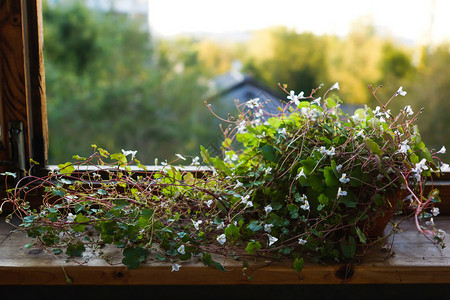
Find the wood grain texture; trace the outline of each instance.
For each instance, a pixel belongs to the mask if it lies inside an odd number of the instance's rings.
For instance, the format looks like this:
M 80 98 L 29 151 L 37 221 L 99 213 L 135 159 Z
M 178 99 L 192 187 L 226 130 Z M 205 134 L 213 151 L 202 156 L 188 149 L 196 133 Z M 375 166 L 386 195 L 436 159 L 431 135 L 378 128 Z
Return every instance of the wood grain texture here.
M 41 0 L 13 1 L 2 0 L 0 4 L 0 113 L 1 117 L 0 121 L 2 133 L 0 149 L 0 161 L 11 161 L 11 156 L 9 145 L 8 128 L 11 121 L 23 122 L 24 127 L 24 136 L 26 148 L 26 163 L 32 158 L 44 166 L 47 162 L 48 136 L 44 77 L 43 54 L 43 41 Z
M 8 225 L 2 222 L 0 253 L 0 284 L 5 285 L 17 284 L 32 285 L 65 285 L 66 281 L 63 268 L 75 285 L 234 285 L 261 284 L 265 285 L 284 284 L 377 284 L 436 283 L 450 283 L 450 252 L 448 248 L 443 249 L 430 243 L 414 229 L 412 223 L 406 221 L 400 224 L 401 232 L 396 234 L 393 243 L 393 256 L 387 257 L 388 253 L 379 246 L 375 246 L 359 263 L 351 265 L 332 264 L 326 266 L 307 263 L 301 275 L 292 269 L 292 261 L 287 261 L 270 264 L 257 260 L 249 262 L 250 266 L 243 275 L 242 263 L 231 258 L 219 257 L 214 258 L 225 266 L 227 271 L 223 272 L 204 266 L 200 261 L 183 262 L 179 272 L 171 272 L 171 264 L 153 261 L 148 261 L 135 270 L 129 270 L 120 263 L 120 252 L 114 247 L 104 250 L 113 257 L 112 265 L 99 258 L 92 258 L 88 264 L 82 265 L 72 262 L 66 262 L 64 258 L 57 258 L 38 249 L 25 249 L 24 245 L 30 241 L 21 233 L 12 233 L 5 239 Z M 450 217 L 442 217 L 436 222 L 438 227 L 450 232 Z

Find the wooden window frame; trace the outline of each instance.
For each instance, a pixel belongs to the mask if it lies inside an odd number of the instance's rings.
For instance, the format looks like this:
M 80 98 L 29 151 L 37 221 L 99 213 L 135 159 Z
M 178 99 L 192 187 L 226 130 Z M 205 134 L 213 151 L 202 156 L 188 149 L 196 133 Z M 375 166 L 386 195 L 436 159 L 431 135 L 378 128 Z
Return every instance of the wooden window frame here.
M 48 129 L 45 90 L 45 80 L 43 50 L 42 0 L 0 0 L 0 113 L 1 142 L 0 147 L 0 172 L 13 171 L 21 173 L 29 168 L 30 159 L 38 162 L 40 167 L 36 169 L 36 173 L 47 166 L 48 158 Z

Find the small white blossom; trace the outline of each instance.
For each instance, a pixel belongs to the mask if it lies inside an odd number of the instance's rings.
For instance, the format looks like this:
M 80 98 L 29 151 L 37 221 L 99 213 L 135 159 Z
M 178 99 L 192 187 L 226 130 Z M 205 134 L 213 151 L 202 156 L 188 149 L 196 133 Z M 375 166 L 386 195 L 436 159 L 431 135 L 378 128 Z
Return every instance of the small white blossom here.
M 224 234 L 222 234 L 218 236 L 216 240 L 220 243 L 218 244 L 224 245 L 224 244 L 226 241 L 226 235 Z
M 399 145 L 399 149 L 398 152 L 400 153 L 407 154 L 409 149 L 410 149 L 410 147 L 407 143 L 409 142 L 406 140 L 404 141 Z
M 199 165 L 200 163 L 199 162 L 199 158 L 200 160 L 199 156 L 197 156 L 193 158 L 192 161 L 191 165 Z
M 414 113 L 410 105 L 406 105 L 408 106 L 405 106 L 404 111 L 408 117 L 409 116 L 410 116 L 414 114 Z
M 264 207 L 265 212 L 267 213 L 265 214 L 269 214 L 273 209 L 271 205 L 268 205 Z
M 361 130 L 356 133 L 356 137 L 360 137 L 360 136 L 364 138 L 365 138 L 364 131 L 362 128 Z
M 444 230 L 440 229 L 435 233 L 435 237 L 441 240 L 443 240 L 445 238 L 446 234 L 446 232 Z
M 446 153 L 446 149 L 444 145 L 438 152 L 435 153 L 438 154 L 445 154 Z
M 298 244 L 303 245 L 307 243 L 307 241 L 301 238 L 299 238 L 298 243 Z
M 172 264 L 172 268 L 171 272 L 172 272 L 176 271 L 175 272 L 179 271 L 179 270 L 181 266 L 181 265 L 174 263 Z
M 312 105 L 315 105 L 320 106 L 321 97 L 318 98 L 311 102 Z
M 224 222 L 222 222 L 215 228 L 220 229 L 226 228 L 225 227 L 225 226 Z
M 337 81 L 330 89 L 330 91 L 335 89 L 339 90 L 340 88 L 339 89 L 339 84 Z
M 202 220 L 196 221 L 192 220 L 193 225 L 196 230 L 199 230 L 199 225 L 204 222 Z M 212 201 L 211 199 L 210 201 Z
M 306 178 L 306 176 L 304 172 L 303 167 L 300 172 L 301 173 L 299 173 L 296 175 L 295 180 L 298 180 L 301 176 L 302 178 L 302 176 Z
M 71 214 L 73 213 L 69 213 L 67 217 L 67 222 L 70 223 L 71 223 L 75 220 L 76 216 L 76 215 Z
M 268 235 L 269 241 L 269 246 L 270 246 L 279 240 L 277 239 L 279 238 L 274 237 L 270 235 Z
M 340 164 L 337 166 L 336 167 L 337 172 L 340 172 L 342 168 L 342 164 Z
M 238 179 L 237 182 L 234 188 L 235 189 L 239 188 L 239 187 L 243 186 L 243 182 L 242 184 Z
M 401 86 L 400 86 L 395 95 L 395 96 L 399 95 L 404 96 L 408 93 L 405 91 L 403 91 L 403 87 Z
M 271 174 L 272 169 L 273 168 L 269 167 L 265 169 L 265 175 Z
M 252 99 L 246 102 L 246 106 L 250 108 L 258 108 L 260 106 L 259 101 L 260 99 L 258 98 L 254 98 L 256 99 Z
M 415 164 L 414 172 L 416 173 L 416 178 L 420 178 L 420 175 L 423 170 L 428 170 L 428 167 L 426 165 L 426 160 L 425 158 L 420 161 L 420 162 Z
M 299 96 L 295 95 L 295 91 L 291 90 L 290 93 L 289 97 L 288 95 L 287 98 L 287 99 L 291 100 L 297 107 L 300 103 L 299 99 L 298 101 L 298 97 Z
M 433 218 L 430 218 L 430 220 L 425 222 L 426 225 L 429 226 L 434 226 L 435 224 Z
M 374 109 L 374 114 L 375 116 L 379 116 L 383 114 L 381 111 L 381 108 L 378 106 L 377 105 L 375 111 Z
M 440 211 L 439 212 L 439 208 L 435 207 L 433 207 L 431 211 L 431 213 L 434 215 L 432 216 L 436 216 L 439 215 Z
M 444 170 L 449 169 L 449 164 L 443 163 L 442 164 L 440 167 L 441 172 L 442 171 L 446 171 Z
M 247 206 L 245 207 L 253 207 L 253 205 L 252 201 L 249 201 L 250 197 L 250 194 L 247 195 L 241 198 L 241 202 Z
M 134 158 L 137 153 L 137 151 L 127 150 L 126 152 L 123 148 L 122 151 L 123 155 L 127 156 L 131 154 L 132 158 L 133 161 Z
M 272 224 L 265 224 L 264 227 L 264 231 L 269 233 L 271 232 L 271 228 L 275 226 Z
M 350 179 L 346 177 L 346 173 L 343 173 L 340 179 L 338 180 L 342 183 L 344 183 L 344 184 L 349 182 L 350 180 Z
M 338 197 L 342 196 L 346 196 L 347 194 L 347 192 L 346 191 L 342 191 L 340 186 L 338 189 L 337 197 L 338 195 Z
M 87 262 L 93 255 L 94 257 L 93 249 L 89 248 L 86 248 L 84 252 L 83 251 L 82 256 L 83 260 Z
M 180 154 L 175 154 L 179 159 L 185 160 L 187 159 Z
M 304 210 L 309 210 L 310 208 L 309 202 L 306 200 L 304 200 L 304 204 L 299 207 Z
M 185 254 L 185 247 L 186 246 L 182 245 L 177 249 L 178 253 L 179 253 L 183 255 Z
M 241 133 L 245 133 L 247 132 L 246 127 L 246 121 L 244 120 L 240 122 L 237 127 L 237 132 L 243 134 Z
M 208 208 L 210 208 L 213 202 L 213 200 L 209 199 L 211 200 L 209 200 L 205 202 Z

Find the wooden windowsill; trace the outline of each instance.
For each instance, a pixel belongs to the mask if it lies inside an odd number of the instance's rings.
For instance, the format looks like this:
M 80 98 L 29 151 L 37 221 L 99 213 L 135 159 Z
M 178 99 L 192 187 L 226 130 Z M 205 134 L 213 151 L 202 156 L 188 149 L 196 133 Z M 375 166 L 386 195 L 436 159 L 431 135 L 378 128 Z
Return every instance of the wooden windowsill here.
M 329 284 L 381 284 L 450 283 L 450 248 L 443 249 L 432 244 L 416 231 L 412 223 L 405 221 L 400 224 L 401 232 L 395 235 L 392 248 L 394 255 L 387 258 L 388 253 L 379 246 L 374 246 L 368 255 L 361 259 L 361 262 L 352 266 L 339 264 L 326 265 L 306 264 L 301 276 L 291 268 L 292 262 L 282 262 L 268 265 L 263 261 L 259 262 L 255 261 L 251 262 L 245 276 L 242 272 L 242 263 L 231 258 L 216 259 L 226 266 L 227 271 L 223 272 L 205 266 L 200 262 L 184 262 L 178 272 L 171 272 L 171 263 L 147 262 L 135 270 L 129 270 L 120 263 L 121 255 L 113 246 L 110 251 L 113 259 L 113 265 L 108 264 L 101 258 L 92 258 L 88 264 L 82 265 L 72 262 L 66 262 L 64 258 L 57 258 L 38 249 L 25 249 L 24 245 L 31 241 L 21 232 L 10 232 L 11 226 L 0 220 L 0 285 L 66 285 L 65 271 L 75 285 L 243 285 Z M 450 233 L 450 217 L 441 216 L 435 219 L 437 227 Z M 254 279 L 249 279 L 250 274 Z

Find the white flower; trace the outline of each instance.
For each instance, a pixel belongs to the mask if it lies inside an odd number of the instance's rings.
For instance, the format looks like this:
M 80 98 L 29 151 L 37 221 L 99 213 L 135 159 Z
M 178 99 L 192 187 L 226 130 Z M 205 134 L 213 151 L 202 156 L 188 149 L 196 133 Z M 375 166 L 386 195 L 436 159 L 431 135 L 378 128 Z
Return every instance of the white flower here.
M 400 153 L 407 154 L 407 153 L 410 148 L 410 147 L 407 143 L 409 142 L 406 140 L 404 141 L 398 146 L 401 148 L 397 151 Z
M 225 226 L 224 222 L 222 222 L 215 228 L 219 229 L 223 229 Z
M 356 137 L 360 137 L 360 136 L 364 138 L 365 138 L 364 131 L 362 128 L 361 130 L 356 133 Z
M 438 152 L 435 153 L 438 154 L 445 154 L 446 153 L 446 149 L 444 145 Z
M 352 116 L 353 121 L 356 123 L 360 122 L 362 120 L 360 119 L 358 114 L 356 114 Z
M 193 158 L 192 161 L 191 165 L 199 165 L 200 164 L 199 161 L 199 156 L 197 156 Z
M 216 240 L 220 243 L 218 244 L 224 245 L 224 244 L 226 241 L 226 235 L 224 234 L 222 234 L 218 236 Z
M 339 90 L 340 88 L 339 89 L 339 84 L 337 81 L 330 89 L 330 91 L 335 89 Z
M 259 107 L 260 103 L 259 105 L 259 101 L 260 99 L 258 98 L 254 98 L 256 99 L 252 99 L 246 102 L 246 106 L 250 108 L 255 108 Z
M 449 168 L 449 164 L 443 163 L 442 164 L 440 168 L 441 171 L 444 171 Z
M 342 191 L 340 186 L 338 189 L 337 197 L 344 196 L 348 195 L 347 194 L 347 192 L 346 191 Z
M 336 167 L 337 172 L 340 172 L 342 168 L 342 164 L 340 164 L 337 166 Z
M 343 173 L 340 179 L 338 180 L 342 183 L 344 183 L 344 184 L 349 182 L 350 180 L 350 179 L 346 177 L 346 173 Z
M 247 195 L 241 198 L 242 203 L 246 205 L 246 207 L 253 207 L 253 203 L 250 201 L 249 202 L 250 194 Z
M 273 209 L 271 205 L 268 205 L 264 207 L 265 212 L 267 213 L 265 214 L 269 214 Z
M 335 155 L 335 149 L 336 148 L 332 147 L 328 150 L 323 146 L 321 146 L 319 150 L 320 153 L 326 155 L 332 156 Z
M 430 220 L 425 222 L 426 225 L 429 226 L 434 226 L 435 224 L 433 218 L 430 218 Z
M 185 160 L 187 159 L 180 154 L 175 154 L 179 159 Z
M 420 175 L 423 170 L 428 170 L 428 167 L 426 165 L 426 160 L 425 158 L 420 161 L 420 162 L 415 164 L 415 167 L 414 172 L 418 175 Z
M 306 99 L 304 96 L 304 92 L 303 91 L 299 93 L 298 98 L 299 99 Z
M 132 160 L 133 160 L 137 152 L 138 151 L 133 151 L 129 150 L 125 151 L 123 148 L 122 151 L 123 155 L 127 156 L 131 154 L 132 158 Z
M 181 254 L 184 255 L 185 253 L 185 247 L 186 246 L 182 245 L 176 250 Z
M 273 168 L 269 167 L 265 170 L 265 175 L 271 174 L 272 169 Z
M 307 243 L 307 241 L 301 238 L 299 238 L 298 243 L 298 244 L 303 245 Z
M 274 237 L 270 235 L 268 235 L 269 239 L 269 246 L 270 246 L 279 240 L 277 239 L 279 238 Z
M 431 211 L 431 213 L 434 215 L 432 216 L 436 216 L 439 215 L 440 211 L 439 212 L 439 208 L 435 207 L 433 207 Z
M 441 240 L 443 240 L 445 238 L 446 234 L 446 232 L 444 230 L 440 229 L 435 233 L 435 237 Z
M 406 105 L 408 106 L 405 106 L 404 111 L 405 112 L 407 116 L 413 115 L 414 113 L 410 105 Z
M 89 261 L 89 260 L 94 254 L 92 249 L 90 248 L 86 248 L 84 252 L 82 253 L 82 257 L 86 262 Z
M 295 91 L 291 90 L 290 93 L 289 97 L 288 95 L 287 98 L 288 99 L 290 99 L 297 107 L 300 103 L 300 100 L 299 102 L 298 97 L 299 96 L 295 95 Z
M 237 182 L 234 188 L 235 189 L 239 188 L 239 187 L 243 186 L 243 182 L 242 184 L 238 179 Z
M 395 95 L 395 96 L 399 95 L 404 96 L 408 93 L 405 91 L 403 91 L 403 87 L 401 86 L 400 86 Z
M 76 215 L 71 214 L 73 213 L 69 213 L 67 217 L 67 222 L 70 223 L 71 223 L 75 220 L 76 216 Z
M 382 114 L 381 109 L 379 106 L 376 106 L 376 108 L 374 112 L 375 117 L 376 116 L 380 116 Z
M 209 199 L 211 200 L 206 201 L 206 204 L 209 209 L 210 207 L 213 202 L 213 200 Z
M 295 180 L 297 180 L 302 176 L 304 176 L 306 179 L 306 176 L 304 172 L 303 167 L 300 172 L 300 174 L 299 172 L 295 178 Z
M 196 230 L 199 230 L 199 225 L 203 222 L 202 220 L 196 221 L 192 220 L 193 225 Z M 210 201 L 212 201 L 211 199 Z
M 180 267 L 181 267 L 181 265 L 174 263 L 172 264 L 172 268 L 171 272 L 178 271 L 179 271 Z
M 318 98 L 311 102 L 312 105 L 315 105 L 320 106 L 321 97 Z
M 265 224 L 264 227 L 264 231 L 269 233 L 271 232 L 271 228 L 275 226 L 272 224 Z
M 255 113 L 255 117 L 258 118 L 262 117 L 264 113 L 265 112 L 261 109 L 256 112 Z
M 309 210 L 310 208 L 309 202 L 306 200 L 304 200 L 304 204 L 299 207 L 304 210 Z
M 243 133 L 247 132 L 246 131 L 246 121 L 244 120 L 240 122 L 237 127 L 237 132 L 242 134 Z

